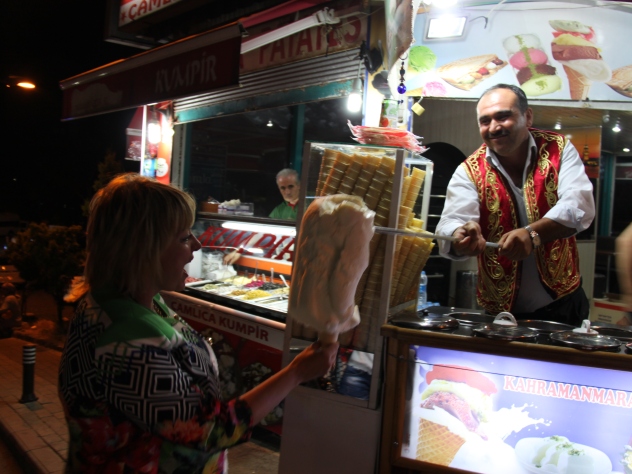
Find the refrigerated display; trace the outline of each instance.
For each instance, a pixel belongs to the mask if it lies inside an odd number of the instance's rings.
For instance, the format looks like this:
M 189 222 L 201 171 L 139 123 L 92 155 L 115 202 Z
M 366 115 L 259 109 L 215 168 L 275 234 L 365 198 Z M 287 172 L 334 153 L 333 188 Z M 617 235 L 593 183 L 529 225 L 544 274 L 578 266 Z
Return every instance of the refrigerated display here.
M 476 337 L 471 326 L 443 331 L 412 330 L 386 324 L 381 331 L 388 341 L 384 419 L 380 473 L 438 472 L 515 473 L 602 474 L 631 472 L 626 457 L 632 441 L 632 357 L 625 340 L 603 335 L 574 334 L 587 340 L 583 345 L 571 344 L 554 335 L 568 333 L 554 328 L 538 332 L 537 341 L 523 342 Z

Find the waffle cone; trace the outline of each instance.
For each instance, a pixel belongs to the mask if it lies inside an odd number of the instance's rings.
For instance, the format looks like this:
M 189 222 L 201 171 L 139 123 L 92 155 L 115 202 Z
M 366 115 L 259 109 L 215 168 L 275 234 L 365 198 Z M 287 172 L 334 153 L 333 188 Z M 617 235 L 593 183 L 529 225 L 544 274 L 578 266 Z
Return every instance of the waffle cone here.
M 592 84 L 592 81 L 582 74 L 567 66 L 563 66 L 567 76 L 569 83 L 570 94 L 572 100 L 586 100 L 588 96 L 588 93 Z
M 465 439 L 449 431 L 447 427 L 427 420 L 422 418 L 420 419 L 416 458 L 421 461 L 427 462 L 440 465 L 449 466 L 458 451 L 465 442 Z

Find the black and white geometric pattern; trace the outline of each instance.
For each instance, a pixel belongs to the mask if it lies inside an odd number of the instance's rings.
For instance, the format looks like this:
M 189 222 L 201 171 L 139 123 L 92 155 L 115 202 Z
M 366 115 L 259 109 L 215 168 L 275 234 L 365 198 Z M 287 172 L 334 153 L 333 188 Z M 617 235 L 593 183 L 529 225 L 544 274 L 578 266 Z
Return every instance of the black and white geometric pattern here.
M 198 415 L 201 407 L 210 400 L 219 399 L 220 393 L 216 367 L 212 350 L 198 334 L 185 323 L 166 317 L 178 333 L 177 346 L 160 344 L 166 339 L 157 338 L 157 345 L 148 344 L 151 339 L 111 343 L 97 348 L 99 338 L 111 323 L 110 319 L 88 294 L 78 308 L 77 314 L 73 321 L 60 366 L 59 388 L 71 412 L 75 401 L 79 399 L 86 399 L 110 404 L 134 421 L 143 429 L 150 429 L 158 423 L 171 420 L 188 420 Z

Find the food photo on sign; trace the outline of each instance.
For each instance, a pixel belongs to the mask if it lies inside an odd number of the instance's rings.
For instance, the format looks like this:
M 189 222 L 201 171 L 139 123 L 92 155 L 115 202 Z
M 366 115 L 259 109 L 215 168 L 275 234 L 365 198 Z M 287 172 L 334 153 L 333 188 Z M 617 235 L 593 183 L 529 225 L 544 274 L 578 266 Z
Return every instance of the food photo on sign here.
M 450 36 L 443 30 L 434 33 L 431 25 L 441 19 L 433 10 L 418 14 L 415 23 L 414 39 L 406 60 L 406 94 L 410 96 L 467 98 L 478 98 L 483 91 L 497 83 L 505 83 L 519 85 L 530 98 L 553 100 L 597 100 L 626 101 L 632 98 L 632 52 L 627 48 L 622 48 L 620 38 L 629 36 L 628 29 L 632 15 L 630 8 L 619 10 L 603 6 L 554 2 L 525 2 L 488 6 L 466 6 L 451 14 L 452 18 L 463 20 L 460 29 Z M 389 76 L 389 84 L 397 82 L 395 77 Z
M 415 362 L 412 383 L 412 395 L 407 402 L 402 457 L 433 464 L 488 474 L 513 473 L 604 474 L 626 472 L 632 433 L 632 382 L 616 371 L 523 360 L 480 354 L 468 354 L 449 350 L 412 346 Z

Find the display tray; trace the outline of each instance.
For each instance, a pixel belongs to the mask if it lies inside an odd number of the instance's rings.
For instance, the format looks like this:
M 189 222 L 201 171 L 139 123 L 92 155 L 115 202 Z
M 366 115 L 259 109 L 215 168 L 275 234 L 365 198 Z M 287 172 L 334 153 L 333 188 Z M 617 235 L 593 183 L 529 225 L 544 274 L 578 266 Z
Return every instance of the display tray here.
M 245 294 L 239 295 L 221 294 L 219 291 L 201 289 L 207 285 L 217 285 L 216 290 L 220 290 L 224 289 L 231 292 L 236 290 L 251 291 L 255 291 L 259 288 L 247 288 L 231 285 L 230 282 L 218 281 L 203 280 L 185 284 L 184 293 L 211 302 L 260 315 L 284 322 L 287 314 L 288 294 L 279 294 L 265 295 L 259 298 L 249 299 L 244 298 Z

